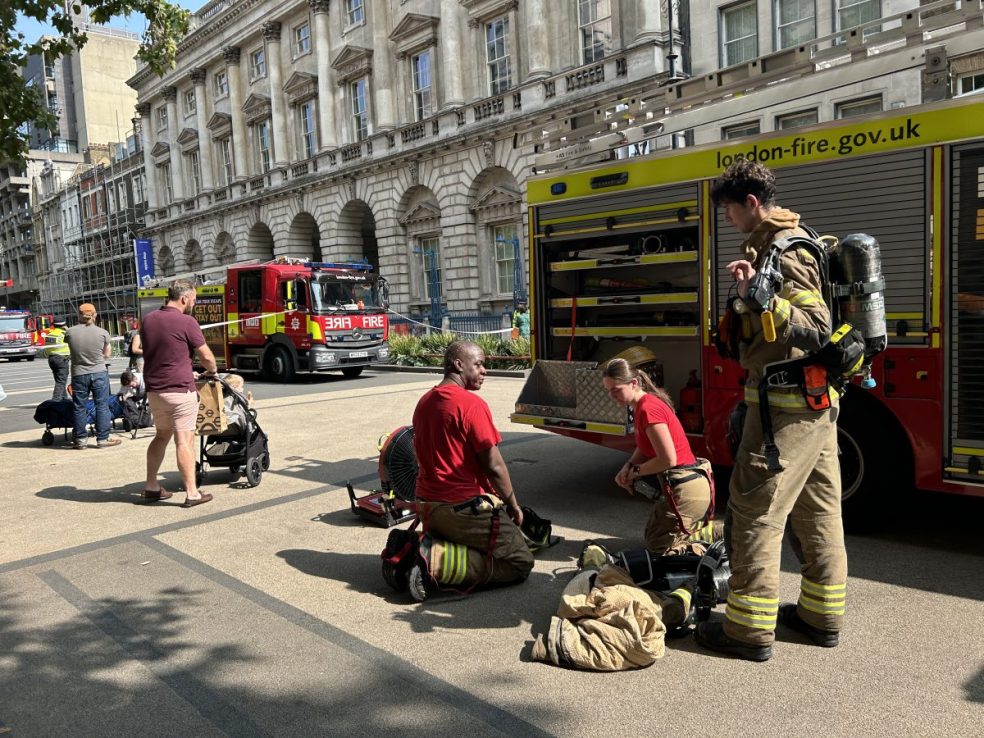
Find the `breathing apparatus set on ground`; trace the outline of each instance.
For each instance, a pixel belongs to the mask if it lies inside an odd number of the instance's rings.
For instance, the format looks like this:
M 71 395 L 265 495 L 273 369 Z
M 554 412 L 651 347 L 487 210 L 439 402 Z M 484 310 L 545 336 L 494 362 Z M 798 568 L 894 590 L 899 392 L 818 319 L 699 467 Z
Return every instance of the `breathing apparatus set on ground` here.
M 706 546 L 700 545 L 692 549 L 703 553 L 688 553 L 656 555 L 643 548 L 625 550 L 613 554 L 599 544 L 589 541 L 585 545 L 578 560 L 578 567 L 582 569 L 599 568 L 606 564 L 617 566 L 625 570 L 637 586 L 656 592 L 669 594 L 684 588 L 690 588 L 693 593 L 691 601 L 692 621 L 699 622 L 707 620 L 713 607 L 727 601 L 730 570 L 724 541 L 720 540 Z
M 781 269 L 781 257 L 790 249 L 803 249 L 817 262 L 823 299 L 830 310 L 832 331 L 830 338 L 818 349 L 798 358 L 767 365 L 758 387 L 759 405 L 765 441 L 765 454 L 771 471 L 782 470 L 772 428 L 768 394 L 769 388 L 799 387 L 809 408 L 820 411 L 831 407 L 830 389 L 842 393 L 854 377 L 860 377 L 860 386 L 869 389 L 877 385 L 871 375 L 871 361 L 888 346 L 884 299 L 885 281 L 881 271 L 880 249 L 877 240 L 866 234 L 850 234 L 840 241 L 830 236 L 821 237 L 812 229 L 800 224 L 810 237 L 796 236 L 780 239 L 768 245 L 743 298 L 733 297 L 729 302 L 716 337 L 717 347 L 723 358 L 739 359 L 740 344 L 751 339 L 743 330 L 742 314 L 753 313 L 760 315 L 764 340 L 770 343 L 777 339 L 771 299 L 780 294 L 785 282 Z

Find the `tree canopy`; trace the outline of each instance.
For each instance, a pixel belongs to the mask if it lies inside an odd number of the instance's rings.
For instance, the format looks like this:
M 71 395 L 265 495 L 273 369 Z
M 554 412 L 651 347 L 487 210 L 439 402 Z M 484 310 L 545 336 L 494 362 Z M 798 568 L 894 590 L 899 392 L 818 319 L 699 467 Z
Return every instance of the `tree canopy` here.
M 23 161 L 28 149 L 26 124 L 33 122 L 38 127 L 53 129 L 58 120 L 46 106 L 42 90 L 32 86 L 22 73 L 30 57 L 43 53 L 48 62 L 82 48 L 87 40 L 86 32 L 74 23 L 71 13 L 81 13 L 82 7 L 79 0 L 67 12 L 63 0 L 4 0 L 0 5 L 0 83 L 0 161 Z M 104 24 L 114 17 L 127 16 L 135 12 L 141 13 L 147 18 L 147 25 L 137 57 L 155 73 L 161 76 L 174 66 L 179 42 L 188 31 L 191 13 L 165 0 L 90 0 L 87 4 L 90 22 Z M 18 14 L 52 25 L 57 35 L 29 41 L 16 29 Z

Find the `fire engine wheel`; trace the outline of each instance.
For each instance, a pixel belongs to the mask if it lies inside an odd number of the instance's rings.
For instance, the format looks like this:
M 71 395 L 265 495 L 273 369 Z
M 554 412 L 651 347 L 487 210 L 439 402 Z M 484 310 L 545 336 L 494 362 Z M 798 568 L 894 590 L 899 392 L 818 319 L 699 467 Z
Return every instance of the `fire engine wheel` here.
M 44 446 L 52 446 L 54 442 L 54 437 L 52 432 L 48 430 L 44 431 L 41 439 Z
M 295 373 L 293 362 L 289 353 L 283 346 L 275 346 L 270 349 L 265 364 L 266 374 L 268 378 L 278 382 L 285 383 L 292 381 Z
M 359 377 L 362 374 L 364 367 L 358 366 L 360 367 L 347 367 L 342 369 L 342 372 L 345 378 L 351 379 Z
M 34 356 L 30 356 L 26 358 L 29 362 L 33 362 L 34 361 L 36 357 Z
M 261 461 L 258 457 L 250 457 L 247 462 L 246 469 L 246 476 L 247 482 L 250 487 L 254 487 L 258 486 L 261 480 L 263 471 Z

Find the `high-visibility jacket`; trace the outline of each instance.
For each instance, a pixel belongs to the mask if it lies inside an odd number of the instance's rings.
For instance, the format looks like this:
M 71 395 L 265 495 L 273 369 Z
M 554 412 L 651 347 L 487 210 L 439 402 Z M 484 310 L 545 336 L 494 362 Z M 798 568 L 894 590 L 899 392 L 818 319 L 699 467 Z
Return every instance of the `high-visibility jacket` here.
M 47 355 L 59 354 L 67 356 L 70 355 L 70 348 L 65 342 L 65 337 L 67 333 L 66 328 L 54 327 L 45 334 L 46 352 Z

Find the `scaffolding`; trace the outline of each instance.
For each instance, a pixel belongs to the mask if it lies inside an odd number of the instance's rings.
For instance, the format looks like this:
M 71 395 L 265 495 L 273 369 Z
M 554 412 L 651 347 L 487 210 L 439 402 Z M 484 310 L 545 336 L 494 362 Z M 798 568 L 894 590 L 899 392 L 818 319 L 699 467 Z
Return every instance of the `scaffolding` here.
M 73 176 L 57 195 L 75 188 L 81 217 L 81 227 L 65 234 L 60 243 L 46 243 L 47 248 L 59 251 L 60 258 L 47 258 L 45 264 L 60 263 L 42 276 L 39 312 L 70 316 L 75 314 L 80 303 L 89 302 L 96 306 L 99 324 L 115 336 L 125 334 L 138 314 L 136 294 L 137 282 L 133 243 L 137 233 L 145 224 L 142 187 L 134 187 L 134 178 L 143 177 L 143 154 L 138 148 L 127 155 L 86 168 Z M 49 217 L 61 216 L 49 209 L 44 212 Z M 45 223 L 45 235 L 51 232 L 50 224 Z

